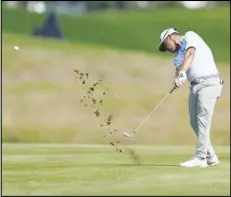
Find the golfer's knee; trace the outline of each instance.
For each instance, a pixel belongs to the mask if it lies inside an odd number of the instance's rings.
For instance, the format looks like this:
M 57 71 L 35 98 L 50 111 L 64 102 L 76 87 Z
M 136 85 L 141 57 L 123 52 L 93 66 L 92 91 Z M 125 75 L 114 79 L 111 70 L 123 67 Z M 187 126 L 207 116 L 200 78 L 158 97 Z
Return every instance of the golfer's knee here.
M 208 116 L 198 116 L 197 122 L 199 130 L 200 129 L 206 129 L 210 123 L 210 118 L 209 120 Z

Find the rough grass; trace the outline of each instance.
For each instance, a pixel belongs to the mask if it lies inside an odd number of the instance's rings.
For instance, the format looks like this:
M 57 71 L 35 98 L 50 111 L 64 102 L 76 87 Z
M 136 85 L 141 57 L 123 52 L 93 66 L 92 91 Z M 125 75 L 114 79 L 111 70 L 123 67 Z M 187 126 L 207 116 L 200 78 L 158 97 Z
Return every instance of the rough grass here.
M 230 195 L 230 147 L 215 147 L 222 163 L 219 166 L 200 169 L 196 168 L 191 169 L 179 167 L 179 163 L 190 158 L 194 152 L 194 148 L 189 146 L 135 146 L 134 149 L 140 156 L 142 162 L 139 166 L 134 165 L 128 154 L 124 153 L 119 154 L 114 151 L 112 147 L 105 146 L 85 145 L 59 145 L 33 144 L 3 144 L 2 171 L 2 191 L 3 195 L 37 195 L 61 195 L 65 196 L 70 195 L 74 196 L 81 195 L 175 195 L 204 195 L 208 196 L 219 195 Z
M 99 126 L 109 114 L 113 114 L 112 127 L 131 132 L 150 112 L 171 88 L 174 72 L 171 59 L 164 59 L 155 57 L 150 54 L 120 51 L 96 46 L 75 44 L 23 37 L 10 34 L 3 34 L 2 53 L 2 77 L 3 86 L 2 109 L 3 141 L 18 142 L 93 143 L 104 143 L 103 135 L 106 131 Z M 166 144 L 195 144 L 195 136 L 189 125 L 187 100 L 189 83 L 173 93 L 149 120 L 129 143 Z M 217 103 L 212 125 L 212 140 L 214 144 L 230 144 L 230 67 L 225 64 L 217 63 L 222 77 L 226 81 L 221 98 Z M 104 98 L 104 104 L 100 109 L 101 116 L 97 118 L 92 110 L 83 106 L 80 100 L 92 84 L 99 79 L 103 79 L 107 83 L 95 91 L 97 99 L 105 90 L 105 86 L 109 87 L 110 91 Z M 80 80 L 76 80 L 74 69 L 89 73 L 89 78 L 84 86 Z M 12 49 L 15 44 L 20 46 L 18 53 Z

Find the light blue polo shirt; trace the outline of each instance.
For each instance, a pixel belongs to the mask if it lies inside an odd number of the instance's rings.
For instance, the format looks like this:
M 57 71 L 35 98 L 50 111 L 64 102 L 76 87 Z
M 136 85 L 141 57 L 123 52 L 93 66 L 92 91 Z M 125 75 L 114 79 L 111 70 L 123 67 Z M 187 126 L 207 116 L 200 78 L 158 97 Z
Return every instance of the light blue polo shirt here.
M 178 51 L 176 53 L 173 60 L 173 63 L 176 68 L 182 65 L 184 60 L 184 57 L 186 53 L 186 48 L 185 50 L 186 46 L 186 41 L 184 36 L 182 36 L 182 38 L 180 42 L 180 47 Z

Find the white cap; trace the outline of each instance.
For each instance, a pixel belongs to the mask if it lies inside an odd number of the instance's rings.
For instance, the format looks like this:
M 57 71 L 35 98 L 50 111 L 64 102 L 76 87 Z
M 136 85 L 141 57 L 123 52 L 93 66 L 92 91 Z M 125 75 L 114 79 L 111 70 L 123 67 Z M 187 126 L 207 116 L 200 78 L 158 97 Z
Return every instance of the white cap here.
M 161 33 L 160 38 L 160 40 L 159 51 L 163 52 L 167 51 L 166 50 L 163 45 L 163 41 L 170 35 L 173 33 L 180 33 L 174 28 L 169 28 L 165 30 Z

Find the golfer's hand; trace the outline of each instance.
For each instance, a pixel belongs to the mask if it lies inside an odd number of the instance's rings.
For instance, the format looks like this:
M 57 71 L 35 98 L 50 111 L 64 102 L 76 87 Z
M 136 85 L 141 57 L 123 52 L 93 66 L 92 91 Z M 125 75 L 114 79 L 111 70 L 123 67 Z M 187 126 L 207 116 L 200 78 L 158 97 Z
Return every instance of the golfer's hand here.
M 185 71 L 179 71 L 178 78 L 181 84 L 182 84 L 187 80 L 187 76 Z
M 178 88 L 183 85 L 186 80 L 187 80 L 187 76 L 185 71 L 179 71 L 179 73 L 177 77 L 174 81 L 174 87 Z
M 173 86 L 174 88 L 178 88 L 182 85 L 179 80 L 178 78 L 175 78 L 173 82 Z

